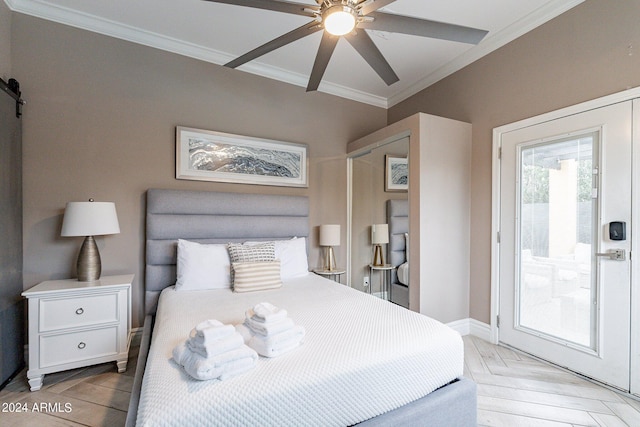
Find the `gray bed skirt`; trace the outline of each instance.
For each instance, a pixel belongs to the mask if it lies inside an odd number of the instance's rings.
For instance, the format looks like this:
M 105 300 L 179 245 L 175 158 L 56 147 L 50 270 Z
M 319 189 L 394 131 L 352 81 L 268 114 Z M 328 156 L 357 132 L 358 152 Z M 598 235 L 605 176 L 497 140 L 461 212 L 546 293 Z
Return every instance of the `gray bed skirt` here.
M 385 426 L 418 426 L 441 427 L 464 427 L 477 425 L 477 411 L 476 384 L 471 380 L 464 378 L 459 378 L 453 382 L 436 390 L 423 398 L 403 406 L 395 410 L 358 424 L 358 426 L 368 427 Z

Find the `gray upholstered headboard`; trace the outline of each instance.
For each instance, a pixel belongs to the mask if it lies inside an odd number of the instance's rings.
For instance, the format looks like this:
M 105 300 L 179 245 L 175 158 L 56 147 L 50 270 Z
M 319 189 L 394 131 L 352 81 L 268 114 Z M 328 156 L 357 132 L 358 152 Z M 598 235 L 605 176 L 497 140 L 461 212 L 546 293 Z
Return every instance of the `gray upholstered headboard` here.
M 405 242 L 406 244 L 405 233 L 409 232 L 408 200 L 387 200 L 387 221 L 389 228 L 389 237 L 390 237 L 388 249 L 388 263 L 397 267 L 406 261 Z M 396 271 L 392 270 L 392 283 L 397 283 Z
M 309 224 L 308 220 L 309 208 L 308 198 L 303 196 L 292 196 L 155 189 L 149 189 L 147 193 L 145 295 L 145 312 L 149 314 L 155 311 L 160 292 L 168 286 L 175 284 L 176 278 L 176 251 L 178 239 L 185 239 L 202 243 L 224 243 L 309 236 Z

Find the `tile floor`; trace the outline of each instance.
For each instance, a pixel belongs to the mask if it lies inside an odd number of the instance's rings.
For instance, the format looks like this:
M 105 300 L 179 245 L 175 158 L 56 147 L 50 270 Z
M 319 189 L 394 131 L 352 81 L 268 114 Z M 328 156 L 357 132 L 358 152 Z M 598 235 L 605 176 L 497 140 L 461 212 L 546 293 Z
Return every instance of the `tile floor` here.
M 640 426 L 640 401 L 600 386 L 578 376 L 501 346 L 496 346 L 476 337 L 466 336 L 464 340 L 465 348 L 465 375 L 475 381 L 478 386 L 478 424 L 482 426 L 622 426 L 635 427 Z

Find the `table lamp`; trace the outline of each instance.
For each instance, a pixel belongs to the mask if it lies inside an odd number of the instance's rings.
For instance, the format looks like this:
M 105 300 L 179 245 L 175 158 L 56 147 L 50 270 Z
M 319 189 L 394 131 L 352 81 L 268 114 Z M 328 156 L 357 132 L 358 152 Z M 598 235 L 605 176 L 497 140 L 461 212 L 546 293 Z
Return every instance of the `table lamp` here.
M 334 256 L 333 246 L 340 246 L 340 225 L 320 225 L 319 237 L 319 245 L 325 248 L 324 264 L 323 268 L 327 271 L 332 271 L 336 269 L 335 254 Z
M 388 224 L 373 224 L 371 230 L 371 237 L 372 243 L 375 247 L 374 254 L 373 266 L 379 267 L 384 265 L 384 260 L 381 245 L 389 242 Z
M 78 281 L 94 281 L 99 279 L 101 274 L 101 263 L 99 251 L 93 236 L 101 235 L 116 234 L 120 233 L 115 204 L 111 202 L 94 202 L 92 198 L 87 202 L 68 202 L 65 209 L 61 233 L 62 237 L 85 236 L 77 261 L 77 267 Z

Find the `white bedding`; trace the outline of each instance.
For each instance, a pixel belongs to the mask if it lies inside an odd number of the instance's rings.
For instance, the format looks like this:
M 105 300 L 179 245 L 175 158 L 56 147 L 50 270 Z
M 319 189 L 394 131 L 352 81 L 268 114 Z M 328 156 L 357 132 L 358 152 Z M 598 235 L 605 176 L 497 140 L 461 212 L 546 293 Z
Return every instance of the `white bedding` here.
M 315 275 L 310 274 L 284 283 L 281 289 L 237 294 L 228 289 L 204 291 L 176 291 L 171 287 L 164 290 L 160 298 L 142 389 L 137 424 L 141 426 L 212 426 L 235 425 L 283 426 L 352 425 L 392 410 L 422 397 L 463 374 L 463 345 L 459 334 L 437 321 Z M 187 337 L 191 329 L 200 321 L 213 318 L 225 323 L 237 324 L 243 322 L 246 309 L 265 300 L 288 311 L 291 318 L 307 330 L 304 345 L 289 353 L 273 359 L 260 358 L 255 368 L 240 376 L 224 381 L 199 381 L 191 379 L 171 359 L 171 350 Z
M 409 267 L 408 262 L 406 262 L 397 267 L 397 275 L 399 283 L 408 286 L 409 282 Z

